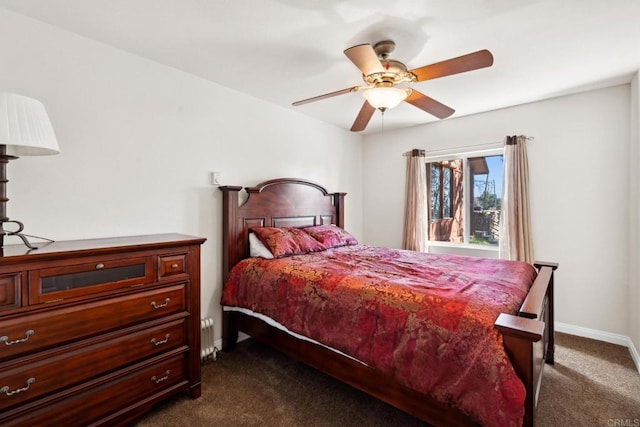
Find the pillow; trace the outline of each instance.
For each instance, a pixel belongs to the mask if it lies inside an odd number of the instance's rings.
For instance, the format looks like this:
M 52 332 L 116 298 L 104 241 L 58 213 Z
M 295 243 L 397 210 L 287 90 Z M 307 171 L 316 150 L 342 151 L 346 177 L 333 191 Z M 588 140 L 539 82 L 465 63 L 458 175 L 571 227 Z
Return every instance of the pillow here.
M 345 230 L 333 224 L 326 224 L 317 226 L 307 227 L 302 229 L 318 241 L 326 248 L 338 247 L 358 244 L 357 239 Z
M 281 228 L 271 227 L 259 227 L 251 230 L 273 255 L 273 257 L 278 258 L 288 256 L 320 251 L 326 249 L 321 243 L 300 229 L 285 227 Z
M 249 237 L 250 255 L 252 257 L 261 257 L 266 259 L 270 259 L 274 258 L 273 255 L 265 245 L 258 239 L 254 233 L 249 233 Z

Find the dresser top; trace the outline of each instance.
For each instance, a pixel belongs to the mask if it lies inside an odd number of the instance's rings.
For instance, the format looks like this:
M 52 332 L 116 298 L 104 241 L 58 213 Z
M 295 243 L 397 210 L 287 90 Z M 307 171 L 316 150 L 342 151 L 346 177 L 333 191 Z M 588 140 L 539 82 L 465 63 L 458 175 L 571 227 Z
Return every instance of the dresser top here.
M 63 254 L 68 256 L 91 255 L 98 255 L 117 252 L 124 250 L 138 250 L 184 246 L 204 243 L 205 238 L 173 233 L 168 234 L 159 234 L 92 239 L 61 241 L 49 243 L 37 243 L 38 249 L 30 249 L 23 244 L 7 245 L 0 249 L 0 265 L 11 264 L 19 262 L 30 262 L 52 258 L 59 257 Z

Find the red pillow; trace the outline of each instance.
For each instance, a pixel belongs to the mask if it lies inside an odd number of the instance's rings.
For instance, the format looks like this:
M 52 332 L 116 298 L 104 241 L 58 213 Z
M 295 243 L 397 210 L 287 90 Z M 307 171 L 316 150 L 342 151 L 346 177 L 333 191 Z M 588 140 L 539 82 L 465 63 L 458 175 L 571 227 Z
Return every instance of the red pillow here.
M 321 251 L 326 249 L 321 243 L 300 229 L 285 227 L 281 228 L 271 227 L 259 227 L 251 230 L 258 238 L 269 250 L 275 258 Z
M 326 248 L 354 245 L 358 244 L 357 239 L 345 230 L 333 224 L 326 224 L 317 226 L 307 227 L 302 229 L 318 241 Z

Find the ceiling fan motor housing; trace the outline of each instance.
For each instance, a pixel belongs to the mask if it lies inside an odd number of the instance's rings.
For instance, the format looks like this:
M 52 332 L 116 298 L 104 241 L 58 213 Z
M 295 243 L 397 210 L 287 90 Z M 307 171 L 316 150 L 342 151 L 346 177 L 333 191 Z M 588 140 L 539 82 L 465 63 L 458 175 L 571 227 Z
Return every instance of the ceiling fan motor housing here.
M 415 81 L 415 76 L 411 73 L 407 71 L 407 67 L 401 62 L 390 59 L 385 59 L 380 61 L 385 71 L 370 74 L 362 77 L 365 83 L 370 86 L 384 85 L 384 86 L 397 84 L 401 82 L 411 82 Z
M 394 41 L 390 40 L 385 40 L 379 42 L 375 44 L 373 48 L 376 54 L 380 60 L 384 60 L 388 58 L 391 53 L 395 50 L 396 45 Z

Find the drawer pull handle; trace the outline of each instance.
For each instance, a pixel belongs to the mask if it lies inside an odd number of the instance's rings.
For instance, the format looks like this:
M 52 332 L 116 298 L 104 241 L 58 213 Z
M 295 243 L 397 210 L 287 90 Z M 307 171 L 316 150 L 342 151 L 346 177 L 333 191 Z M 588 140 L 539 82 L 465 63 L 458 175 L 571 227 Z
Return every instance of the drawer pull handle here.
M 155 346 L 157 346 L 165 344 L 168 342 L 170 335 L 169 333 L 165 334 L 165 338 L 163 340 L 159 340 L 159 341 L 154 338 L 152 338 L 150 342 Z
M 9 391 L 9 386 L 4 386 L 0 389 L 0 393 L 3 393 L 7 395 L 5 396 L 11 396 L 27 391 L 32 384 L 35 383 L 35 378 L 31 377 L 33 378 L 29 378 L 26 382 L 27 386 L 11 391 Z
M 154 375 L 155 376 L 151 377 L 151 381 L 155 382 L 157 384 L 162 382 L 168 379 L 170 374 L 170 370 L 166 370 L 165 375 L 159 378 Z
M 170 300 L 170 298 L 166 297 L 163 304 L 158 304 L 154 301 L 153 300 L 150 304 L 154 309 L 158 309 L 163 308 L 167 306 Z
M 3 343 L 8 346 L 15 344 L 26 342 L 35 332 L 32 330 L 28 330 L 27 329 L 25 338 L 9 341 L 7 336 L 4 336 L 0 337 L 0 343 Z
M 104 264 L 102 263 L 98 263 L 95 267 L 96 269 L 100 269 L 104 268 Z
M 171 263 L 171 267 L 172 269 L 176 269 L 178 268 L 178 264 L 176 263 L 172 264 Z

